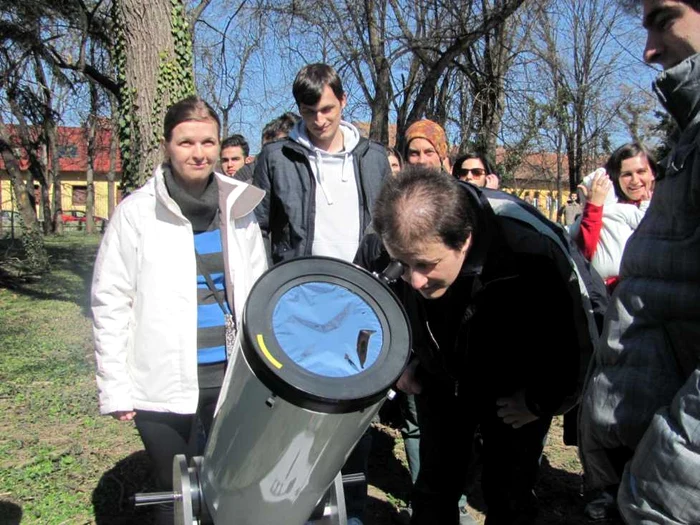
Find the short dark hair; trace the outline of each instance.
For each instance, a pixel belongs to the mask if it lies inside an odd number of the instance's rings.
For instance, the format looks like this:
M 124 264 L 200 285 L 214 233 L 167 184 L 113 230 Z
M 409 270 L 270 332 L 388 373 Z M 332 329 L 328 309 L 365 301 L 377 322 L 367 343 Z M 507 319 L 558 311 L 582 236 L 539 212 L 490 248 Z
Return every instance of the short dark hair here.
M 636 13 L 640 12 L 643 0 L 618 0 L 619 4 L 626 10 L 632 13 Z M 678 0 L 679 2 L 684 3 L 688 5 L 696 11 L 700 12 L 700 0 Z
M 250 150 L 249 145 L 247 141 L 243 135 L 239 134 L 233 134 L 224 140 L 221 144 L 221 152 L 226 148 L 235 147 L 241 147 L 244 157 L 248 157 Z
M 655 158 L 643 144 L 636 142 L 623 144 L 612 153 L 604 166 L 613 183 L 614 190 L 618 199 L 627 199 L 620 186 L 619 181 L 622 163 L 623 161 L 637 156 L 643 154 L 646 158 L 654 177 L 657 172 L 657 164 Z
M 409 246 L 415 242 L 438 238 L 448 247 L 456 250 L 461 249 L 475 229 L 476 224 L 473 207 L 464 184 L 453 178 L 442 175 L 437 169 L 421 166 L 409 166 L 394 177 L 387 177 L 373 207 L 373 228 L 385 243 L 391 246 Z
M 332 90 L 334 94 L 339 100 L 343 98 L 344 92 L 341 80 L 336 71 L 329 65 L 322 63 L 316 63 L 304 66 L 298 73 L 294 81 L 292 90 L 295 101 L 298 106 L 302 104 L 309 105 L 315 105 L 321 97 L 325 86 L 329 86 Z
M 170 141 L 173 129 L 182 122 L 191 121 L 201 121 L 209 119 L 213 120 L 217 125 L 217 136 L 221 126 L 219 118 L 215 111 L 206 101 L 195 95 L 191 95 L 171 105 L 168 109 L 164 118 L 163 137 L 165 141 Z
M 403 168 L 404 164 L 404 160 L 402 156 L 399 152 L 397 148 L 395 147 L 386 146 L 387 156 L 393 156 L 397 158 L 400 167 Z
M 288 136 L 291 130 L 294 126 L 301 118 L 299 115 L 291 112 L 287 112 L 267 123 L 263 129 L 262 133 L 261 142 L 264 144 L 273 141 L 282 136 Z
M 487 173 L 485 174 L 496 174 L 493 164 L 487 155 L 474 152 L 467 152 L 457 157 L 457 158 L 452 165 L 452 175 L 458 178 L 457 173 L 464 161 L 471 159 L 475 159 L 480 160 L 483 165 Z

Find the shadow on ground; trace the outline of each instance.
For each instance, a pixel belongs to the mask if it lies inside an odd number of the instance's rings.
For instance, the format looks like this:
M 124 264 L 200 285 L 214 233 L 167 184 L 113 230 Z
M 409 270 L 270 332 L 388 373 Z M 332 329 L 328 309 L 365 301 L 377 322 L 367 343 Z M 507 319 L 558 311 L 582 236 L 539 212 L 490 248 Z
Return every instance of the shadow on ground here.
M 0 501 L 0 525 L 19 525 L 22 519 L 23 514 L 22 509 L 20 506 L 14 503 L 6 501 Z
M 408 470 L 395 455 L 402 449 L 395 450 L 395 443 L 399 435 L 397 431 L 383 425 L 376 427 L 369 464 L 370 495 L 366 517 L 365 525 L 394 525 L 398 524 L 396 506 L 397 500 L 409 501 L 411 485 Z M 584 500 L 581 494 L 581 475 L 553 466 L 549 461 L 546 450 L 542 460 L 539 479 L 536 490 L 540 503 L 540 513 L 536 523 L 540 525 L 589 525 L 583 513 Z M 486 508 L 480 486 L 481 464 L 477 463 L 471 477 L 472 481 L 468 493 L 469 506 L 476 511 L 471 513 L 479 523 L 483 523 Z M 548 448 L 550 452 L 555 453 L 564 446 L 555 443 Z
M 20 249 L 19 241 L 2 240 L 0 244 L 0 253 L 5 254 L 0 259 L 0 286 L 19 294 L 36 299 L 45 300 L 54 300 L 71 302 L 81 307 L 85 315 L 89 315 L 89 293 L 97 247 L 97 243 L 92 243 L 83 245 L 78 242 L 66 242 L 65 244 L 47 243 L 46 247 L 51 263 L 52 273 L 38 277 L 30 275 L 20 275 L 12 269 L 12 261 L 16 251 Z M 64 275 L 56 276 L 56 272 L 64 272 Z M 73 277 L 67 279 L 65 273 Z
M 92 494 L 92 501 L 96 525 L 114 525 L 149 524 L 153 523 L 152 509 L 148 507 L 134 507 L 132 500 L 134 494 L 141 492 L 154 492 L 154 485 L 150 473 L 150 462 L 145 451 L 139 451 L 118 462 L 113 468 L 103 474 Z

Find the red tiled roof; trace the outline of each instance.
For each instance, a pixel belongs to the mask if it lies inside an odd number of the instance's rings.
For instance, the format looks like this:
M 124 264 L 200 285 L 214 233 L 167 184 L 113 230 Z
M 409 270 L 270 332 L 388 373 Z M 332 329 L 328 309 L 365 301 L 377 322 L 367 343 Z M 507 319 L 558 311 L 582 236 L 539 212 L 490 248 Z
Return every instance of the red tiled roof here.
M 61 172 L 86 172 L 88 163 L 87 154 L 87 140 L 84 127 L 68 127 L 60 126 L 57 130 L 58 134 L 57 145 L 59 152 L 59 167 Z M 98 124 L 96 135 L 96 145 L 94 167 L 96 173 L 108 173 L 110 161 L 109 157 L 110 143 L 112 134 L 109 122 L 102 119 Z M 22 149 L 19 165 L 21 170 L 27 170 L 29 166 L 29 161 L 27 153 Z M 15 126 L 9 124 L 7 127 L 15 144 L 19 145 Z M 116 172 L 121 173 L 121 158 L 117 149 L 117 159 Z M 5 169 L 4 159 L 0 158 L 0 169 Z

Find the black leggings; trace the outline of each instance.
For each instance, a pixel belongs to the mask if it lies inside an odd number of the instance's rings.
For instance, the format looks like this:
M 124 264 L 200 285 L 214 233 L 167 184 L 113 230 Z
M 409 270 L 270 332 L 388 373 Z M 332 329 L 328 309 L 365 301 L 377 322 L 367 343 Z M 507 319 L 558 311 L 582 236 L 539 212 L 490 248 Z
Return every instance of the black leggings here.
M 205 444 L 210 432 L 215 408 L 220 391 L 220 387 L 215 388 L 200 388 L 199 402 L 196 414 L 182 414 L 137 410 L 135 418 L 136 427 L 142 440 L 145 449 L 151 460 L 156 481 L 156 490 L 161 491 L 172 491 L 173 459 L 175 455 L 184 454 L 189 459 L 194 456 L 201 455 Z M 158 509 L 156 522 L 160 525 L 172 523 L 172 505 L 162 506 Z M 204 431 L 204 440 L 200 436 L 200 424 Z

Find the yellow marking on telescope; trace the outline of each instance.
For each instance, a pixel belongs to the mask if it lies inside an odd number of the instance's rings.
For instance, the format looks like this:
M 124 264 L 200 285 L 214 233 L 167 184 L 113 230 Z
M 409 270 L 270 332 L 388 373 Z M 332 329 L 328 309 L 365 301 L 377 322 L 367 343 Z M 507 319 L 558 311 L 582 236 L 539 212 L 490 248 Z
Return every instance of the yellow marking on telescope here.
M 278 361 L 274 358 L 267 348 L 264 341 L 262 334 L 257 334 L 257 340 L 258 344 L 266 358 L 278 369 L 281 369 L 283 365 Z

